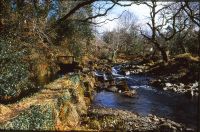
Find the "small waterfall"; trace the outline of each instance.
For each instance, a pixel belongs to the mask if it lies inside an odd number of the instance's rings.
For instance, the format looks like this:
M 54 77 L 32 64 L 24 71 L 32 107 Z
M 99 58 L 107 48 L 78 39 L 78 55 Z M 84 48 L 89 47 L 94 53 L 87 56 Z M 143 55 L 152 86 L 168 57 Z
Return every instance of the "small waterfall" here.
M 100 72 L 96 71 L 94 73 L 95 76 L 102 77 L 104 74 Z
M 117 67 L 112 67 L 112 75 L 115 76 L 123 76 L 117 73 L 120 72 L 115 68 Z
M 103 77 L 106 82 L 108 79 L 108 77 L 104 72 Z

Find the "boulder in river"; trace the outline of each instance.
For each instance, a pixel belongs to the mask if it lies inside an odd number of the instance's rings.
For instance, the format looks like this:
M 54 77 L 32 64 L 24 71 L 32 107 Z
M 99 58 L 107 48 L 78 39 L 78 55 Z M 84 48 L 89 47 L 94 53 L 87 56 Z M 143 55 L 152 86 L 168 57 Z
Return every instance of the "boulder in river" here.
M 158 79 L 154 79 L 150 81 L 150 84 L 155 87 L 163 87 L 163 83 L 162 80 Z
M 119 84 L 116 85 L 119 91 L 120 89 L 122 92 L 127 91 L 129 91 L 129 88 L 126 81 L 124 80 L 121 81 L 117 83 Z
M 107 86 L 106 90 L 112 92 L 117 92 L 118 90 L 116 86 L 114 85 L 112 85 L 108 87 Z
M 194 92 L 193 89 L 190 89 L 186 91 L 185 94 L 186 96 L 190 98 L 194 96 Z
M 121 94 L 127 97 L 135 97 L 136 95 L 136 91 L 134 90 L 130 90 L 128 91 L 121 92 L 123 93 Z
M 125 74 L 126 75 L 130 75 L 132 73 L 130 71 L 126 71 Z
M 193 89 L 198 87 L 198 82 L 196 82 L 192 84 L 192 87 Z
M 173 85 L 170 83 L 165 83 L 166 88 L 167 87 L 171 87 Z
M 104 81 L 108 81 L 113 80 L 113 78 L 111 74 L 112 73 L 104 73 L 103 75 Z

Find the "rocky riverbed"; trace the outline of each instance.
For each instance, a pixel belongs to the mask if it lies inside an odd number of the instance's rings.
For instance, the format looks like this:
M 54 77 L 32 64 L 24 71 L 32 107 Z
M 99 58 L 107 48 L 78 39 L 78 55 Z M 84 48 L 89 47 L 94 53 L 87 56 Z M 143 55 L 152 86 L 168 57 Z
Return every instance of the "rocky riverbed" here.
M 190 98 L 196 96 L 197 98 L 198 94 L 198 84 L 199 86 L 198 82 L 191 83 L 187 84 L 187 85 L 183 83 L 178 83 L 180 84 L 176 83 L 165 83 L 163 80 L 159 79 L 153 79 L 155 80 L 151 80 L 151 82 L 150 82 L 152 86 L 159 88 L 165 91 L 169 91 L 174 92 L 176 93 L 185 95 Z
M 198 90 L 199 83 L 198 82 L 199 76 L 198 78 L 200 61 L 189 58 L 188 58 L 187 54 L 185 55 L 179 56 L 174 59 L 170 60 L 167 64 L 165 64 L 161 62 L 153 62 L 143 63 L 145 62 L 129 63 L 131 62 L 122 65 L 121 69 L 125 76 L 126 75 L 145 75 L 153 77 L 150 81 L 151 86 L 152 86 L 161 90 L 168 91 L 179 94 L 185 95 L 190 98 L 195 96 L 197 97 L 199 93 Z
M 184 131 L 195 131 L 195 130 L 190 128 L 186 128 L 183 124 L 177 123 L 168 119 L 158 117 L 154 115 L 149 114 L 148 116 L 141 116 L 135 113 L 124 110 L 115 109 L 99 107 L 97 108 L 90 108 L 87 114 L 82 119 L 81 123 L 85 128 L 93 130 L 99 130 L 108 131 L 112 130 L 129 131 L 153 131 L 162 132 L 167 131 L 165 132 Z
M 197 81 L 191 81 L 186 83 L 181 80 L 181 72 L 170 74 L 166 73 L 166 71 L 162 71 L 162 74 L 156 74 L 160 69 L 161 64 L 141 63 L 132 63 L 128 63 L 120 64 L 113 67 L 110 73 L 115 79 L 119 82 L 124 79 L 128 81 L 129 89 L 134 90 L 136 94 L 136 101 L 122 101 L 127 99 L 122 99 L 119 92 L 118 88 L 112 87 L 107 87 L 106 82 L 102 84 L 105 90 L 110 91 L 115 93 L 117 91 L 116 95 L 112 94 L 108 94 L 103 92 L 100 93 L 96 99 L 95 104 L 99 103 L 103 106 L 107 107 L 103 109 L 109 109 L 109 107 L 118 108 L 128 109 L 130 113 L 131 108 L 135 110 L 140 113 L 138 110 L 146 111 L 148 114 L 148 110 L 144 110 L 145 108 L 149 109 L 148 103 L 151 107 L 155 107 L 155 110 L 152 115 L 156 117 L 160 118 L 164 116 L 167 119 L 176 117 L 180 121 L 187 122 L 190 120 L 195 120 L 196 122 L 195 116 L 197 113 L 197 108 L 192 106 L 187 105 L 188 108 L 181 109 L 187 113 L 189 109 L 193 111 L 192 116 L 182 115 L 177 114 L 179 108 L 177 107 L 182 107 L 182 104 L 187 104 L 191 97 L 194 97 L 198 95 L 198 85 Z M 178 101 L 180 105 L 176 104 L 176 98 L 184 98 L 182 102 Z M 187 128 L 188 132 L 191 129 L 193 132 L 196 127 L 195 122 L 192 128 Z M 170 66 L 170 68 L 175 66 L 174 64 L 170 64 L 162 67 L 166 67 Z M 155 129 L 160 130 L 159 125 L 157 124 Z M 145 90 L 142 91 L 143 87 L 150 87 Z M 145 103 L 148 107 L 141 105 L 141 103 Z M 156 109 L 162 109 L 161 111 L 157 111 L 156 115 Z M 144 131 L 142 127 L 138 127 L 142 131 Z M 181 124 L 185 127 L 184 132 L 186 129 L 185 124 Z M 137 79 L 141 77 L 145 80 Z M 146 115 L 142 117 L 147 117 L 150 115 Z M 154 65 L 160 65 L 157 67 Z M 150 77 L 144 77 L 148 75 Z M 159 82 L 155 86 L 156 82 Z M 156 89 L 155 93 L 153 89 Z M 187 100 L 186 97 L 190 97 Z M 136 105 L 132 104 L 136 102 Z M 129 127 L 125 125 L 127 129 Z M 155 73 L 155 68 L 157 69 Z M 165 131 L 170 131 L 169 129 Z M 97 124 L 100 124 L 95 121 Z M 148 78 L 147 80 L 144 78 Z M 147 82 L 144 84 L 143 82 Z M 148 101 L 144 100 L 148 99 Z M 134 131 L 136 130 L 132 128 Z M 182 68 L 179 69 L 182 70 Z M 164 70 L 166 69 L 161 69 Z M 187 118 L 184 117 L 189 117 Z M 106 128 L 107 129 L 110 127 Z M 103 73 L 102 74 L 103 77 Z

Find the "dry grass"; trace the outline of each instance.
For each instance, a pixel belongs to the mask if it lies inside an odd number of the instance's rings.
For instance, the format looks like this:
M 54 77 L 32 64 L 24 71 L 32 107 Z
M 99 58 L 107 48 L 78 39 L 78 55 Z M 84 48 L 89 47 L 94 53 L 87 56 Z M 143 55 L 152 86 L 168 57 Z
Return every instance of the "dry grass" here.
M 195 62 L 199 62 L 200 61 L 199 57 L 195 57 L 193 56 L 189 53 L 183 53 L 185 54 L 180 54 L 176 56 L 175 55 L 175 60 L 182 60 Z

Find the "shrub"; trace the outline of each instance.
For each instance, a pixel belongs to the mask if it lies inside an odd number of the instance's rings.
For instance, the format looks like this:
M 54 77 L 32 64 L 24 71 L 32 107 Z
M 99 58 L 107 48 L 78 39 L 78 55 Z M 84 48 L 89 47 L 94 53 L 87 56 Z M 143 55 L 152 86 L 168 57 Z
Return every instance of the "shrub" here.
M 23 57 L 25 57 L 28 53 L 28 51 L 26 49 L 22 48 L 21 49 L 19 48 L 20 44 L 14 44 L 12 41 L 8 41 L 0 40 L 0 84 L 0 99 L 10 99 L 10 98 L 19 96 L 20 93 L 36 86 L 29 80 L 29 65 L 27 62 L 23 61 Z

